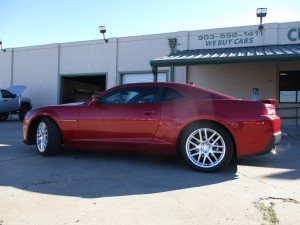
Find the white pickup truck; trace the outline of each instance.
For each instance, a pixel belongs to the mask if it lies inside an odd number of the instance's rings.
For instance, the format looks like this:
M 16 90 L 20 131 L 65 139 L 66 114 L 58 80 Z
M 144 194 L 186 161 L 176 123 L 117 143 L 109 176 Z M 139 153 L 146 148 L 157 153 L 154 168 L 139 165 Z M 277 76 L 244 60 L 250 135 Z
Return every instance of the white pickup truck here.
M 21 85 L 16 85 L 10 87 L 6 89 L 0 89 L 0 121 L 4 121 L 7 120 L 10 114 L 18 114 L 20 120 L 22 121 L 24 118 L 27 112 L 31 110 L 32 106 L 31 101 L 31 99 L 26 97 L 21 97 L 22 92 L 28 87 Z

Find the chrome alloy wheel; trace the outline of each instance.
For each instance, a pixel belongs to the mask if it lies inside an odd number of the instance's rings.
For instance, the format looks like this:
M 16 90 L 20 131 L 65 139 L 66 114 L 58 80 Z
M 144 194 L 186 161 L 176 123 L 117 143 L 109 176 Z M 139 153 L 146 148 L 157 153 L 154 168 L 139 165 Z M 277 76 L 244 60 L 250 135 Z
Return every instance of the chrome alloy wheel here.
M 44 152 L 46 150 L 48 142 L 48 129 L 45 123 L 44 122 L 40 122 L 37 128 L 36 141 L 37 147 L 40 152 Z
M 185 149 L 188 157 L 192 163 L 198 167 L 205 168 L 209 168 L 214 167 L 221 163 L 225 155 L 226 151 L 226 147 L 225 142 L 221 135 L 213 129 L 206 128 L 198 129 L 191 133 L 187 139 Z

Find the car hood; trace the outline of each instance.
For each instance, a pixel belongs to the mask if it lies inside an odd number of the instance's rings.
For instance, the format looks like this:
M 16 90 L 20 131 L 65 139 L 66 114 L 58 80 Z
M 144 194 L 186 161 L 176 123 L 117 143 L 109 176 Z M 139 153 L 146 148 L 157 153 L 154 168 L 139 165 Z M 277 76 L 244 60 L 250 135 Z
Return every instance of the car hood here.
M 28 86 L 20 85 L 13 85 L 15 86 L 11 86 L 6 89 L 7 90 L 12 93 L 18 95 L 16 96 L 21 96 L 21 95 L 27 87 Z

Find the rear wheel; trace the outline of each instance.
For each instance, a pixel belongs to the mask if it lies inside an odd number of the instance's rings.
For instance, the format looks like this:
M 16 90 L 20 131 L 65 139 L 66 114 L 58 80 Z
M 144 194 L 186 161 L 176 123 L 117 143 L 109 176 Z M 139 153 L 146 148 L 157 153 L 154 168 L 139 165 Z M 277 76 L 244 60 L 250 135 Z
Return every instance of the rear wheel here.
M 0 121 L 6 121 L 8 119 L 9 115 L 9 113 L 0 113 Z
M 61 148 L 62 141 L 61 134 L 59 128 L 55 122 L 49 118 L 42 118 L 37 127 L 36 136 L 36 145 L 38 152 L 42 155 L 53 155 L 58 153 Z
M 233 154 L 234 146 L 232 139 L 227 130 L 220 126 L 214 123 L 207 122 L 203 122 L 192 126 L 186 129 L 182 137 L 180 145 L 180 152 L 182 157 L 187 164 L 191 167 L 199 171 L 206 172 L 214 172 L 224 167 L 228 164 L 231 159 Z

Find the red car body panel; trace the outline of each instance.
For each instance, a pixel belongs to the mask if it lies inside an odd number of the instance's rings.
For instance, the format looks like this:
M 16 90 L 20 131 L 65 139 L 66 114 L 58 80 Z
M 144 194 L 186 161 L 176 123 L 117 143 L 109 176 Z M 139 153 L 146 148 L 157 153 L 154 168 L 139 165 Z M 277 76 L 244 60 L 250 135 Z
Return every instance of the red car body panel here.
M 75 104 L 43 107 L 30 111 L 25 118 L 23 124 L 23 138 L 25 144 L 35 144 L 34 130 L 36 123 L 41 117 L 46 116 L 54 120 L 60 128 L 63 139 L 64 146 L 72 148 L 91 149 L 146 151 L 156 153 L 176 155 L 178 141 L 183 130 L 192 123 L 203 121 L 211 121 L 219 124 L 228 130 L 234 142 L 237 156 L 239 157 L 263 154 L 270 151 L 274 144 L 280 142 L 280 119 L 275 113 L 274 105 L 269 102 L 253 101 L 245 101 L 194 86 L 174 83 L 145 83 L 139 84 L 122 85 L 111 89 L 84 103 L 76 105 Z M 167 102 L 160 102 L 152 104 L 102 104 L 97 102 L 95 98 L 100 98 L 118 89 L 136 86 L 156 86 L 162 88 L 166 87 L 174 89 L 183 94 L 185 98 Z

